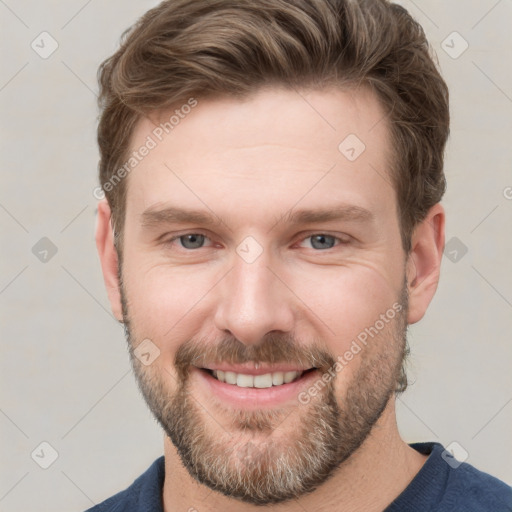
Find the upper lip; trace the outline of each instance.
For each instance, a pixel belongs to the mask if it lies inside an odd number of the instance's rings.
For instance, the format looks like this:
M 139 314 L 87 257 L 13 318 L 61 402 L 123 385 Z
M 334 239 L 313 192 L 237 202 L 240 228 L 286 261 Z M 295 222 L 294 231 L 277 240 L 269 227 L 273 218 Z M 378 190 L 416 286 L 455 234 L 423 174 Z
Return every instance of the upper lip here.
M 294 364 L 286 363 L 271 364 L 267 363 L 260 363 L 257 369 L 253 361 L 247 363 L 240 364 L 220 363 L 215 363 L 207 364 L 199 368 L 211 370 L 218 370 L 226 372 L 226 371 L 250 375 L 261 375 L 278 372 L 292 372 L 290 371 L 303 372 L 312 369 L 312 367 L 304 368 Z

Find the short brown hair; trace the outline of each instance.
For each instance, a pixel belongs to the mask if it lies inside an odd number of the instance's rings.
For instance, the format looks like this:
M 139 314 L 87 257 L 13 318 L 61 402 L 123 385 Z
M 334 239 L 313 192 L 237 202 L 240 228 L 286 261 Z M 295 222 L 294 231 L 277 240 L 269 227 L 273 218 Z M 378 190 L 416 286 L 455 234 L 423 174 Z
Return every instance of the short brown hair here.
M 294 88 L 320 88 L 333 85 L 345 88 L 370 86 L 388 113 L 387 118 L 392 137 L 394 165 L 389 171 L 397 196 L 398 213 L 404 250 L 410 252 L 411 235 L 416 224 L 422 221 L 431 207 L 442 199 L 446 186 L 443 168 L 444 150 L 449 131 L 448 89 L 437 68 L 423 30 L 404 8 L 383 0 L 167 0 L 148 12 L 131 28 L 124 33 L 120 49 L 100 66 L 98 74 L 100 86 L 99 102 L 101 114 L 98 130 L 100 183 L 111 207 L 117 242 L 121 241 L 126 203 L 126 179 L 113 186 L 105 186 L 126 160 L 134 127 L 141 117 L 170 108 L 191 98 L 231 96 L 243 98 L 263 86 L 276 85 Z

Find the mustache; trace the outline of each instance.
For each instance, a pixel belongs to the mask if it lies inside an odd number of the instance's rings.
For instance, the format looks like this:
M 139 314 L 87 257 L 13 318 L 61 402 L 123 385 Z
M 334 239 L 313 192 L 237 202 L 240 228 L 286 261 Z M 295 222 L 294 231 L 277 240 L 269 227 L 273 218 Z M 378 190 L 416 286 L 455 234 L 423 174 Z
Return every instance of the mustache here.
M 220 363 L 241 364 L 249 362 L 274 364 L 279 363 L 289 363 L 296 364 L 300 367 L 321 369 L 325 371 L 335 364 L 335 358 L 316 343 L 308 346 L 298 342 L 292 335 L 285 333 L 271 333 L 266 334 L 259 344 L 246 345 L 231 335 L 215 343 L 205 340 L 189 340 L 181 345 L 177 351 L 174 359 L 175 367 L 182 378 L 187 376 L 192 366 L 204 367 L 209 363 Z

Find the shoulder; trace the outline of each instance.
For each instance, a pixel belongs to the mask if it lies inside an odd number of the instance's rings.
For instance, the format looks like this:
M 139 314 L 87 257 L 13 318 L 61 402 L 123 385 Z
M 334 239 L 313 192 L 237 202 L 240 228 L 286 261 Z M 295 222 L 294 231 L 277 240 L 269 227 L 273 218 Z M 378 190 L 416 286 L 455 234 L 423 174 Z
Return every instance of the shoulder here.
M 498 479 L 486 473 L 479 470 L 467 463 L 464 463 L 455 469 L 451 469 L 449 473 L 448 486 L 446 497 L 447 501 L 453 503 L 453 510 L 463 510 L 466 512 L 508 512 L 512 511 L 512 488 Z
M 505 483 L 465 462 L 460 462 L 446 449 L 440 443 L 421 443 L 414 446 L 418 451 L 425 453 L 431 452 L 425 468 L 430 475 L 430 484 L 437 483 L 432 487 L 438 487 L 437 506 L 432 510 L 475 512 L 512 512 L 512 488 Z
M 165 468 L 163 456 L 154 461 L 152 465 L 127 488 L 104 501 L 87 510 L 86 512 L 141 512 L 146 510 L 157 512 L 162 509 L 161 500 L 161 492 L 163 484 Z
M 503 482 L 492 476 L 477 469 L 469 464 L 457 460 L 449 450 L 444 448 L 440 443 L 414 443 L 409 446 L 428 457 L 423 466 L 404 491 L 386 508 L 386 512 L 408 512 L 412 511 L 439 512 L 512 512 L 512 488 Z

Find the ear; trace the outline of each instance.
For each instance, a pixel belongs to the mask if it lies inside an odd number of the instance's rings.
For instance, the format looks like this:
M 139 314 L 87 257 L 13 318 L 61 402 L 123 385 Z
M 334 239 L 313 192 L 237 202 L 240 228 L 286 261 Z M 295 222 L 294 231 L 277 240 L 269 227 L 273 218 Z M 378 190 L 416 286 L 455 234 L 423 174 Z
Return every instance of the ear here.
M 105 284 L 112 311 L 115 317 L 119 322 L 123 322 L 120 287 L 118 275 L 118 271 L 119 265 L 117 252 L 114 245 L 114 239 L 111 221 L 111 211 L 106 199 L 102 199 L 98 204 L 98 213 L 96 229 L 96 244 L 101 264 Z
M 429 210 L 426 218 L 414 230 L 411 242 L 411 250 L 407 262 L 407 270 L 409 301 L 408 324 L 417 323 L 424 315 L 436 291 L 440 275 L 440 269 L 445 240 L 445 213 L 442 205 L 438 203 Z

